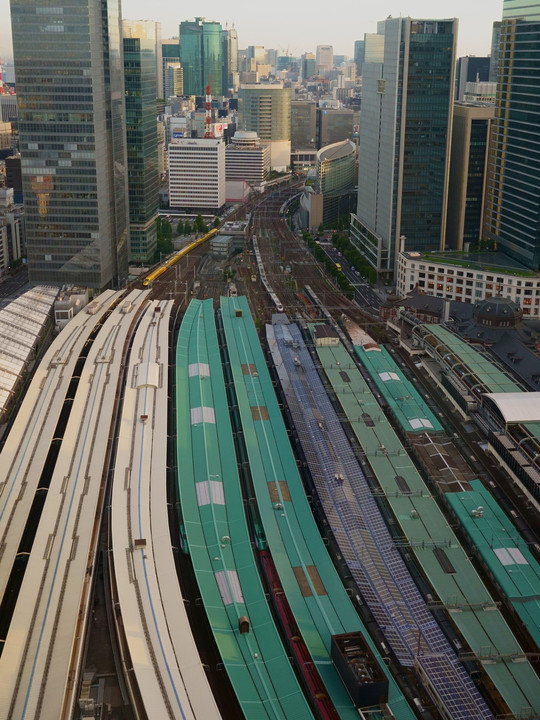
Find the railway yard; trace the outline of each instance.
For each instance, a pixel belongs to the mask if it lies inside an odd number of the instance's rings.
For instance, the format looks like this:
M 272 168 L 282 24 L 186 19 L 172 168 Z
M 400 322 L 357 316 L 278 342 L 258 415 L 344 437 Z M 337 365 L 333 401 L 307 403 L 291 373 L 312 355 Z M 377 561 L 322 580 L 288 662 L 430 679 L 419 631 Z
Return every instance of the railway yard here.
M 226 261 L 210 257 L 207 244 L 213 230 L 134 282 L 126 293 L 105 292 L 79 313 L 53 341 L 36 370 L 0 453 L 0 718 L 65 719 L 308 719 L 533 720 L 540 717 L 540 490 L 534 460 L 525 454 L 539 442 L 540 424 L 524 424 L 513 434 L 488 428 L 480 410 L 479 374 L 488 392 L 521 390 L 464 349 L 446 329 L 415 329 L 425 353 L 417 364 L 390 340 L 375 309 L 346 298 L 318 264 L 299 233 L 289 228 L 286 213 L 299 188 L 290 184 L 274 190 L 251 207 L 244 252 Z M 467 387 L 438 368 L 452 353 L 471 368 Z

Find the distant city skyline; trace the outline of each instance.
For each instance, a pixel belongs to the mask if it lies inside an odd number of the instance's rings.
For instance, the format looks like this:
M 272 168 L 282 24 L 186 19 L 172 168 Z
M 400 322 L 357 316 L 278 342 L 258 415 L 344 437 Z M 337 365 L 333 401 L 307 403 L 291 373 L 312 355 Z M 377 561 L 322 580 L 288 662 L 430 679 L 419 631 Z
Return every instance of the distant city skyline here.
M 458 42 L 458 55 L 487 55 L 490 49 L 492 22 L 502 18 L 502 0 L 486 7 L 482 4 L 458 0 L 451 4 L 424 0 L 411 0 L 407 4 L 392 0 L 351 13 L 351 6 L 343 0 L 338 0 L 332 6 L 332 14 L 329 18 L 327 6 L 311 4 L 312 12 L 307 14 L 304 6 L 296 6 L 281 0 L 269 5 L 259 5 L 256 12 L 247 14 L 242 7 L 225 6 L 212 0 L 197 8 L 181 8 L 164 0 L 159 0 L 150 8 L 145 0 L 122 0 L 122 17 L 133 20 L 146 19 L 162 22 L 162 38 L 178 35 L 179 22 L 197 15 L 236 27 L 239 37 L 239 47 L 244 48 L 251 44 L 277 49 L 280 54 L 287 52 L 296 57 L 305 52 L 314 52 L 318 44 L 332 44 L 335 54 L 353 56 L 354 41 L 363 38 L 364 32 L 376 32 L 376 22 L 390 16 L 396 17 L 400 15 L 422 18 L 444 18 L 457 17 L 459 21 Z M 4 60 L 12 57 L 10 10 L 9 0 L 0 0 L 0 57 Z

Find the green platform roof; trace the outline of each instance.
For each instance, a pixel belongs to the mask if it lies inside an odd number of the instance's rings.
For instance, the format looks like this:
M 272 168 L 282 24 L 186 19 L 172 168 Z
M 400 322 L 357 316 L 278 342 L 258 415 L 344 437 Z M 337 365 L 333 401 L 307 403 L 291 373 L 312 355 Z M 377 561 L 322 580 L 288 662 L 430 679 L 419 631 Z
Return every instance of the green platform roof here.
M 361 622 L 339 577 L 320 535 L 305 493 L 246 298 L 221 298 L 221 314 L 253 483 L 264 532 L 286 596 L 301 634 L 341 718 L 358 718 L 330 656 L 332 634 L 361 631 L 389 680 L 389 704 L 396 717 L 411 720 L 414 714 L 401 693 Z
M 521 389 L 510 377 L 494 364 L 485 354 L 464 341 L 442 326 L 437 324 L 423 326 L 425 330 L 441 341 L 456 357 L 470 371 L 475 375 L 479 382 L 485 386 L 487 392 L 514 392 Z
M 311 720 L 313 716 L 289 660 L 274 622 L 256 566 L 246 522 L 213 312 L 212 299 L 204 302 L 193 299 L 184 317 L 178 339 L 176 368 L 178 476 L 182 511 L 190 553 L 204 606 L 225 667 L 246 719 L 287 719 L 293 717 Z M 249 619 L 249 633 L 240 633 L 239 620 L 243 615 Z
M 475 547 L 504 593 L 512 601 L 517 612 L 525 624 L 536 644 L 540 647 L 540 565 L 530 551 L 523 538 L 492 496 L 479 480 L 471 482 L 472 491 L 464 493 L 447 493 L 447 499 Z
M 514 713 L 519 714 L 531 706 L 540 713 L 540 681 L 495 604 L 490 594 L 462 548 L 458 540 L 363 377 L 343 345 L 331 347 L 315 347 L 321 364 L 344 411 L 392 511 L 399 524 L 402 535 L 397 541 L 409 546 L 436 593 L 447 608 L 456 625 L 471 648 L 479 656 L 499 657 L 497 661 L 485 660 L 484 668 Z M 441 557 L 441 550 L 449 565 L 444 568 L 437 556 Z M 520 657 L 524 662 L 514 663 L 515 656 Z
M 363 346 L 355 346 L 355 351 L 388 404 L 396 418 L 405 432 L 436 432 L 444 430 L 440 423 L 411 382 L 407 379 L 384 347 L 366 350 Z
M 459 338 L 441 325 L 434 324 L 423 326 L 428 332 L 443 343 L 450 352 L 454 354 L 459 361 L 464 367 L 466 372 L 472 372 L 482 386 L 482 392 L 489 393 L 511 393 L 523 391 L 523 387 L 514 381 L 487 357 L 485 353 L 475 348 Z M 540 439 L 540 423 L 524 423 L 531 436 Z

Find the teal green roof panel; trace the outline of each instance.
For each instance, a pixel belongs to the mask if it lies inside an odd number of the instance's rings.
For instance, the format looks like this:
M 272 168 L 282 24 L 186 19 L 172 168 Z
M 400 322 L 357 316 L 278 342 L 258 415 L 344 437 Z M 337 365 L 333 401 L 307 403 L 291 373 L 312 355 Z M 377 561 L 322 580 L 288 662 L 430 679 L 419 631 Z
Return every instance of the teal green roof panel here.
M 193 300 L 184 317 L 178 339 L 176 372 L 178 477 L 183 518 L 192 561 L 210 625 L 227 672 L 246 718 L 258 720 L 264 718 L 285 720 L 293 716 L 309 720 L 313 717 L 275 625 L 256 566 L 245 517 L 213 311 L 212 301 Z M 244 615 L 250 620 L 249 632 L 240 634 L 239 619 Z
M 354 345 L 355 351 L 381 393 L 391 408 L 394 415 L 400 424 L 404 432 L 437 432 L 443 429 L 440 423 L 411 382 L 404 375 L 385 348 L 367 350 L 363 347 Z
M 340 716 L 352 720 L 358 716 L 330 658 L 331 635 L 347 632 L 362 632 L 389 680 L 389 703 L 396 717 L 408 719 L 414 715 L 387 669 L 360 620 L 330 558 L 314 520 L 302 483 L 246 298 L 221 298 L 221 314 L 254 488 L 265 535 L 285 593 L 299 630 Z M 270 491 L 279 498 L 277 502 L 272 500 Z
M 527 627 L 536 644 L 540 647 L 540 566 L 521 535 L 504 513 L 496 501 L 479 480 L 471 482 L 473 490 L 466 493 L 446 493 L 447 499 L 475 547 L 506 596 L 512 601 L 515 608 Z
M 315 347 L 321 364 L 360 444 L 366 460 L 370 465 L 400 526 L 404 541 L 411 549 L 435 591 L 473 651 L 478 655 L 509 656 L 506 660 L 485 664 L 484 669 L 498 688 L 513 712 L 517 714 L 531 704 L 540 713 L 540 681 L 529 663 L 525 661 L 523 652 L 484 584 L 465 553 L 446 519 L 363 377 L 343 344 L 331 347 Z M 445 572 L 434 551 L 435 547 L 441 549 L 455 572 Z M 398 372 L 395 363 L 389 355 L 385 362 L 386 372 Z M 514 663 L 511 656 L 520 656 L 524 662 Z M 470 493 L 455 493 L 464 497 Z

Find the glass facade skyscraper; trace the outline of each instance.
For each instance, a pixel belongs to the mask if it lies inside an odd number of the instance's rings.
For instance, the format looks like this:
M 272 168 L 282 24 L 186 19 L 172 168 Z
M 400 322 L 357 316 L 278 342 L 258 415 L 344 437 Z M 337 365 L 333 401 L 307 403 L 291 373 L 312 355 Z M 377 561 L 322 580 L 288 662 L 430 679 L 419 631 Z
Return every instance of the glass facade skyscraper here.
M 127 143 L 130 233 L 130 261 L 147 263 L 153 261 L 157 248 L 157 229 L 156 224 L 159 202 L 158 141 L 157 132 L 155 95 L 156 83 L 156 63 L 155 40 L 143 37 L 134 37 L 133 28 L 131 32 L 132 37 L 123 37 L 126 107 L 126 127 Z
M 393 274 L 396 256 L 403 241 L 406 248 L 423 251 L 444 249 L 455 65 L 457 19 L 435 20 L 396 18 L 379 23 L 379 33 L 385 41 L 379 61 L 364 61 L 357 214 L 352 216 L 351 231 L 353 242 L 379 272 Z
M 11 0 L 11 10 L 26 221 L 26 234 L 30 281 L 56 284 L 70 283 L 97 288 L 120 285 L 127 277 L 128 241 L 128 214 L 124 91 L 120 10 L 118 0 L 68 0 L 51 3 L 46 0 Z
M 222 28 L 220 23 L 214 22 L 206 22 L 204 18 L 195 18 L 195 21 L 185 21 L 180 23 L 180 60 L 183 70 L 184 91 L 185 95 L 204 95 L 206 86 L 211 78 L 212 95 L 223 95 L 223 61 Z
M 540 2 L 536 0 L 505 0 L 500 35 L 496 108 L 489 162 L 488 193 L 486 204 L 485 238 L 496 243 L 498 249 L 535 270 L 540 270 L 540 82 Z

